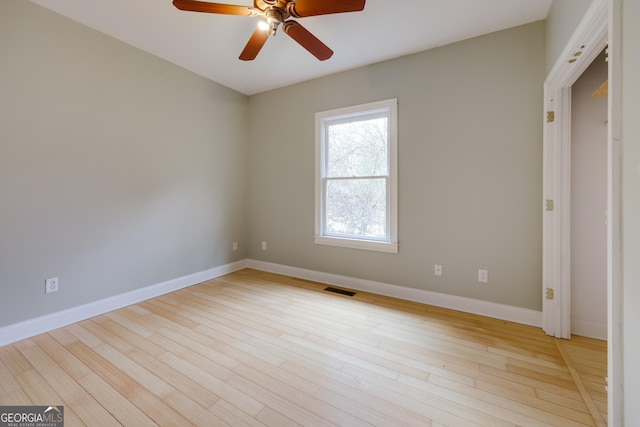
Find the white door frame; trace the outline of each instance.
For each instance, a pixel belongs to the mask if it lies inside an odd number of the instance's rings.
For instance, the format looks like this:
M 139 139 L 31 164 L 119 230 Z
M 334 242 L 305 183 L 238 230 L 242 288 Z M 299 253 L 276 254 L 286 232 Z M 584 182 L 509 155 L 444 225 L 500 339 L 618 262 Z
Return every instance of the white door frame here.
M 545 81 L 544 86 L 544 105 L 545 111 L 543 139 L 543 328 L 547 334 L 560 338 L 570 338 L 571 330 L 570 317 L 570 205 L 571 149 L 571 87 L 608 43 L 608 0 L 593 0 L 585 15 Z
M 608 146 L 607 245 L 608 339 L 608 426 L 621 427 L 623 423 L 622 317 L 621 218 L 620 176 L 621 170 L 621 61 L 620 50 L 621 0 L 592 0 L 591 4 L 567 45 L 546 79 L 544 86 L 544 106 L 545 118 L 543 138 L 543 329 L 547 334 L 560 338 L 570 338 L 570 187 L 571 165 L 571 86 L 608 43 L 609 75 L 608 119 L 609 123 Z

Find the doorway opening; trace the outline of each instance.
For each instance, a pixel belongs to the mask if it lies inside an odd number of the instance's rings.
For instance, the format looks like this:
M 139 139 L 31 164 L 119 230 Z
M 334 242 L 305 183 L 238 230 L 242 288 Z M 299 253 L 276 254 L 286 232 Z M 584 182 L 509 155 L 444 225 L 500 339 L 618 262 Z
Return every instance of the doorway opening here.
M 608 81 L 607 53 L 605 48 L 588 67 L 571 87 L 571 146 L 570 243 L 570 334 L 603 340 L 607 340 L 607 229 L 606 225 L 607 193 L 608 96 L 605 89 Z
M 622 288 L 621 273 L 621 203 L 620 198 L 621 148 L 620 135 L 621 129 L 620 46 L 621 0 L 592 0 L 585 15 L 545 81 L 544 88 L 544 101 L 545 115 L 543 153 L 543 329 L 547 334 L 560 338 L 571 338 L 570 277 L 570 243 L 571 99 L 571 86 L 605 47 L 609 46 L 608 83 L 607 196 L 607 316 L 608 374 L 607 378 L 608 412 L 609 425 L 622 425 L 623 379 L 622 371 L 621 320 L 620 313 Z

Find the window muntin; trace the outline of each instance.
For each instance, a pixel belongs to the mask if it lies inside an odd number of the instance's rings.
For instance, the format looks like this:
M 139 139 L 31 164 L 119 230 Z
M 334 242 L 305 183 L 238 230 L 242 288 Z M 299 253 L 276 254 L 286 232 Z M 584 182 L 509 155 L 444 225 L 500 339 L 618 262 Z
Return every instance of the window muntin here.
M 396 99 L 323 112 L 316 114 L 317 169 L 316 178 L 316 243 L 397 252 L 397 182 Z

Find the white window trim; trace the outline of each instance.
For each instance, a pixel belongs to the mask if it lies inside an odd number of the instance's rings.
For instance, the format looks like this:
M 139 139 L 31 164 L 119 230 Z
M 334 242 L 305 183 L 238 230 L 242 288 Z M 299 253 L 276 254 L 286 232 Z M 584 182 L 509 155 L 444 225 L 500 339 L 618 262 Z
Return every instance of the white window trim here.
M 316 142 L 315 185 L 315 243 L 317 244 L 378 251 L 394 253 L 398 253 L 398 167 L 397 144 L 397 98 L 320 112 L 315 115 Z M 325 163 L 325 153 L 323 149 L 324 127 L 324 121 L 328 118 L 335 119 L 341 116 L 353 116 L 359 113 L 368 114 L 376 110 L 388 110 L 390 119 L 389 140 L 389 177 L 388 181 L 389 201 L 389 241 L 350 238 L 322 235 L 324 206 L 322 186 Z

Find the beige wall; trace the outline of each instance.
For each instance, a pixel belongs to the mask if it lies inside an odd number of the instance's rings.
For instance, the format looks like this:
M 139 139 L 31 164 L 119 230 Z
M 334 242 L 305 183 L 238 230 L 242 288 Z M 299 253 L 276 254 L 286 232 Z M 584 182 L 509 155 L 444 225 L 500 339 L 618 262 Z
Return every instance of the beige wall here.
M 25 0 L 2 0 L 0 8 L 0 327 L 245 258 L 246 164 L 248 133 L 245 120 L 249 108 L 246 97 L 53 13 Z M 60 292 L 48 295 L 44 294 L 44 278 L 58 276 Z M 233 239 L 242 242 L 240 251 L 230 251 Z
M 542 89 L 544 77 L 544 22 L 539 22 L 250 97 L 251 119 L 249 253 L 250 258 L 409 287 L 457 295 L 537 310 L 541 310 L 541 275 Z M 392 254 L 314 245 L 314 112 L 396 97 L 399 101 L 399 254 Z M 479 268 L 489 269 L 489 284 L 479 284 L 477 278 Z M 444 264 L 444 276 L 433 276 L 433 264 Z M 260 250 L 260 241 L 268 241 L 268 251 Z

